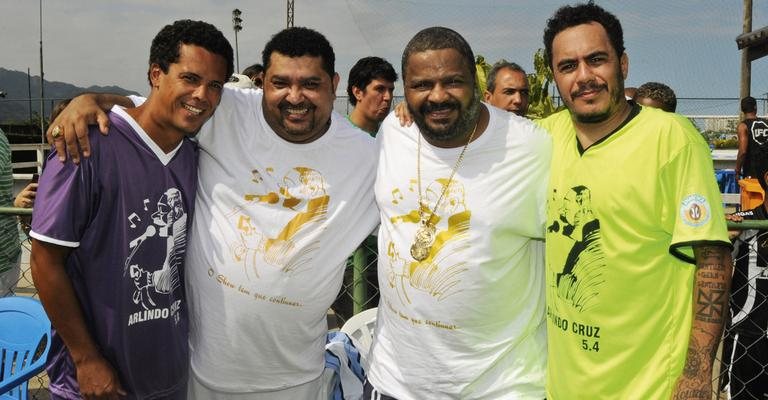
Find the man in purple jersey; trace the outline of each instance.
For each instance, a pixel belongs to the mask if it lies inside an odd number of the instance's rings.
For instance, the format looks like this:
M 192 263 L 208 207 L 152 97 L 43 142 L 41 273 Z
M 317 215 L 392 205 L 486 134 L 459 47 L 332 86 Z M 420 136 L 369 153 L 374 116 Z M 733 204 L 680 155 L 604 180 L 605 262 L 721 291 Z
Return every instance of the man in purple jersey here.
M 78 164 L 49 162 L 40 179 L 33 221 L 31 265 L 34 282 L 54 328 L 47 368 L 50 379 L 51 399 L 105 398 L 185 399 L 188 370 L 188 314 L 183 285 L 183 261 L 186 248 L 187 229 L 193 212 L 197 174 L 197 149 L 186 137 L 197 132 L 219 104 L 223 84 L 233 71 L 233 50 L 223 34 L 213 26 L 204 22 L 183 20 L 164 27 L 151 43 L 148 76 L 151 89 L 149 97 L 142 106 L 126 110 L 115 106 L 109 114 L 110 136 L 101 136 L 95 126 L 88 133 L 92 145 L 98 149 L 94 156 Z M 60 126 L 54 128 L 55 140 L 60 140 Z

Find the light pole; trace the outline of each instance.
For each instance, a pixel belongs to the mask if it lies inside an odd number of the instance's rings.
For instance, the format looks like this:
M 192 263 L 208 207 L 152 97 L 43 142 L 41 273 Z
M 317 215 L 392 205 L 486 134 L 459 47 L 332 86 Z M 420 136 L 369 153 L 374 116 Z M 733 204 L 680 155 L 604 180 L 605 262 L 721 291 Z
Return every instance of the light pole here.
M 235 34 L 235 43 L 236 65 L 236 71 L 238 72 L 240 71 L 239 64 L 239 52 L 237 36 L 238 32 L 242 30 L 242 24 L 243 20 L 239 17 L 243 14 L 239 9 L 234 9 L 232 12 L 233 29 Z
M 41 143 L 45 143 L 45 132 L 44 109 L 44 82 L 43 59 L 43 33 L 42 29 L 43 25 L 42 16 L 42 0 L 39 0 L 39 12 L 40 34 L 40 112 L 39 119 L 40 117 L 41 137 Z
M 286 27 L 289 28 L 294 27 L 294 0 L 287 0 L 287 22 Z

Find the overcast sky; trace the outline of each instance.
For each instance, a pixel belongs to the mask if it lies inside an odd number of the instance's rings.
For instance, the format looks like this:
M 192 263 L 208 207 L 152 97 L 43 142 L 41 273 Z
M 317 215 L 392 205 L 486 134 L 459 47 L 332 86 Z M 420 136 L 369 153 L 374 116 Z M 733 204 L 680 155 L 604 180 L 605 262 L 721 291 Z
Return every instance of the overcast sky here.
M 242 10 L 243 29 L 238 35 L 240 69 L 260 60 L 263 44 L 286 24 L 286 2 L 282 0 L 163 0 L 103 0 L 42 0 L 44 67 L 46 80 L 67 82 L 81 86 L 113 84 L 147 94 L 146 65 L 150 41 L 162 26 L 178 18 L 204 19 L 220 28 L 235 46 L 230 12 L 236 8 Z M 295 0 L 295 25 L 312 27 L 326 35 L 334 47 L 337 57 L 336 67 L 342 78 L 338 93 L 345 93 L 347 72 L 358 58 L 369 55 L 383 56 L 399 68 L 400 55 L 405 44 L 421 28 L 436 25 L 451 26 L 467 38 L 476 54 L 482 54 L 491 62 L 503 58 L 520 63 L 525 69 L 532 70 L 532 56 L 536 49 L 542 47 L 542 32 L 548 17 L 564 2 L 547 0 L 345 0 Z M 680 97 L 738 97 L 740 61 L 734 38 L 742 32 L 743 0 L 684 1 L 664 0 L 597 0 L 599 4 L 617 15 L 623 24 L 630 69 L 627 86 L 637 86 L 651 79 L 669 84 Z M 35 0 L 0 0 L 0 67 L 21 71 L 31 68 L 32 75 L 39 75 L 39 2 Z M 765 98 L 768 89 L 768 61 L 768 56 L 753 63 L 752 95 Z M 755 0 L 753 12 L 753 29 L 768 26 L 768 0 Z M 395 94 L 403 92 L 399 83 Z

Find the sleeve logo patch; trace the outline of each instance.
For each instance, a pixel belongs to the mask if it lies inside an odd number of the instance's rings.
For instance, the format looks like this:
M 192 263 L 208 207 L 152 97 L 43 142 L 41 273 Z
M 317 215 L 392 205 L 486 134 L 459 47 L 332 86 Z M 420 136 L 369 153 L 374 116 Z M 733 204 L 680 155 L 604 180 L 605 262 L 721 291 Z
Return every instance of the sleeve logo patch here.
M 680 216 L 683 222 L 688 225 L 694 227 L 698 227 L 703 225 L 709 221 L 711 217 L 711 212 L 710 207 L 706 199 L 702 196 L 698 194 L 691 194 L 686 196 L 681 203 L 680 212 Z

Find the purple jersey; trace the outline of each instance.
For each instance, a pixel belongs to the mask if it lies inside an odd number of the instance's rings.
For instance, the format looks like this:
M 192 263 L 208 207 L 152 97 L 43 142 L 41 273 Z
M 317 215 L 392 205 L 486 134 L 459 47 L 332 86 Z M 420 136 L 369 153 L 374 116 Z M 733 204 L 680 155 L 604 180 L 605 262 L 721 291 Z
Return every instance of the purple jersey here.
M 188 316 L 184 292 L 183 261 L 186 248 L 187 227 L 191 225 L 197 180 L 197 148 L 186 138 L 173 153 L 165 154 L 122 109 L 114 109 L 109 115 L 111 124 L 109 136 L 103 136 L 92 126 L 89 135 L 93 156 L 82 160 L 80 165 L 59 162 L 53 152 L 40 179 L 33 215 L 32 236 L 38 240 L 73 248 L 66 262 L 66 270 L 79 300 L 89 331 L 107 360 L 112 363 L 131 399 L 185 398 L 188 369 Z M 52 392 L 65 398 L 79 398 L 75 367 L 61 339 L 54 331 L 47 368 Z

